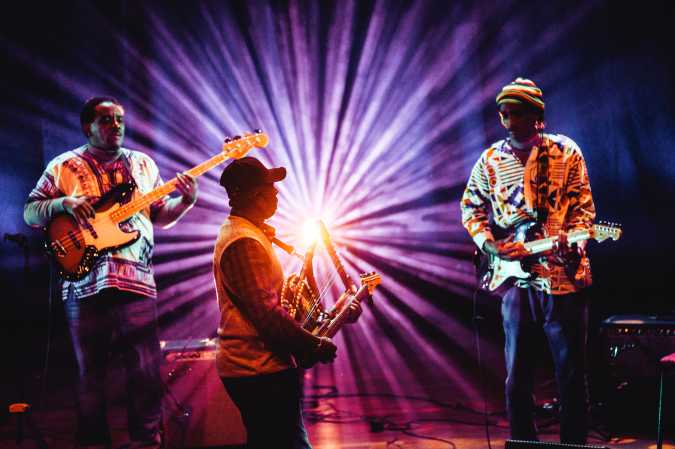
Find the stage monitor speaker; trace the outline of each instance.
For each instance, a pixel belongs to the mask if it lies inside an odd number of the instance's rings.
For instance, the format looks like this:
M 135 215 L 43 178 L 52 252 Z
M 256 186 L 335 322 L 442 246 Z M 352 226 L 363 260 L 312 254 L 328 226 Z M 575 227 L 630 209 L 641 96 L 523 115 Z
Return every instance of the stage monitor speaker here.
M 507 440 L 505 444 L 505 449 L 611 449 L 606 446 L 586 445 L 557 443 L 532 441 L 512 440 Z
M 606 357 L 611 375 L 616 378 L 659 377 L 659 359 L 665 355 L 675 352 L 675 316 L 623 315 L 616 315 L 608 318 L 602 322 L 601 331 L 605 338 Z
M 216 371 L 215 364 L 215 341 L 207 338 L 202 340 L 177 340 L 161 342 L 164 359 L 162 366 L 162 378 L 167 388 L 163 401 L 163 417 L 165 449 L 187 449 L 216 447 L 223 448 L 239 448 L 245 443 L 246 436 L 239 412 L 227 394 Z
M 606 373 L 597 376 L 602 379 L 597 383 L 597 398 L 603 406 L 598 421 L 603 422 L 610 432 L 621 434 L 649 433 L 655 431 L 660 368 L 659 361 L 661 357 L 675 352 L 675 316 L 637 315 L 615 315 L 604 320 L 600 326 Z M 666 403 L 663 417 L 667 436 L 675 429 L 675 416 L 671 403 Z M 666 391 L 671 391 L 674 385 L 672 376 L 666 376 Z M 666 399 L 674 398 L 671 392 Z

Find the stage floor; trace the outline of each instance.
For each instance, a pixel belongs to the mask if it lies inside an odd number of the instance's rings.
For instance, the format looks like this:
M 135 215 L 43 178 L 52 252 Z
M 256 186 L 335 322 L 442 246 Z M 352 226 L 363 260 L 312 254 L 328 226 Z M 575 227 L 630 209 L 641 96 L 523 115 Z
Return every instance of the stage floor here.
M 314 449 L 388 449 L 429 448 L 484 449 L 488 447 L 482 416 L 470 410 L 458 408 L 450 409 L 412 398 L 362 397 L 364 396 L 311 399 L 307 401 L 305 421 Z M 32 418 L 50 449 L 73 449 L 72 437 L 75 429 L 75 415 L 72 400 L 62 394 L 51 395 L 45 410 L 34 412 Z M 654 439 L 614 436 L 610 441 L 606 441 L 606 435 L 593 431 L 588 444 L 620 449 L 643 449 L 656 447 Z M 127 441 L 125 426 L 126 417 L 124 405 L 121 401 L 113 401 L 109 408 L 109 419 L 112 429 L 114 443 L 113 448 L 122 448 Z M 16 444 L 16 422 L 13 416 L 0 425 L 0 448 L 38 448 L 37 442 L 29 438 L 32 432 L 26 428 L 26 440 L 20 445 Z M 505 440 L 508 436 L 507 424 L 503 416 L 493 415 L 490 419 L 489 433 L 492 448 L 503 448 Z M 558 426 L 553 418 L 539 420 L 542 441 L 553 441 L 557 439 Z M 209 441 L 208 436 L 195 434 L 201 432 L 193 426 L 191 436 L 183 440 L 186 444 L 182 445 L 174 439 L 168 447 L 200 447 L 199 441 Z M 673 441 L 669 440 L 663 448 L 674 449 Z M 234 443 L 219 447 L 236 448 Z
M 468 449 L 487 449 L 488 445 L 482 400 L 472 400 L 454 384 L 445 380 L 437 382 L 429 381 L 422 387 L 397 372 L 398 377 L 406 387 L 398 393 L 388 392 L 383 383 L 364 376 L 362 389 L 340 385 L 343 379 L 330 376 L 329 365 L 322 365 L 304 373 L 304 399 L 305 423 L 314 449 L 438 449 L 445 448 Z M 195 360 L 179 359 L 161 364 L 161 371 L 164 388 L 163 412 L 166 449 L 184 449 L 204 447 L 236 448 L 243 441 L 244 435 L 238 412 L 229 399 L 215 371 L 213 360 L 203 354 Z M 76 425 L 76 419 L 72 380 L 75 374 L 62 352 L 55 352 L 60 363 L 51 372 L 46 385 L 42 385 L 38 371 L 23 376 L 27 400 L 33 404 L 31 419 L 49 449 L 72 449 Z M 654 449 L 656 436 L 655 409 L 646 397 L 633 396 L 620 407 L 615 407 L 625 419 L 622 423 L 609 426 L 593 414 L 596 425 L 592 428 L 588 444 L 615 449 Z M 112 363 L 107 378 L 108 418 L 111 428 L 114 449 L 122 449 L 127 442 L 124 372 L 119 363 Z M 502 449 L 508 436 L 508 425 L 503 410 L 503 399 L 494 391 L 488 395 L 488 427 L 491 447 Z M 551 409 L 543 406 L 555 395 L 549 387 L 538 390 L 537 422 L 541 441 L 557 441 L 559 429 L 557 419 Z M 4 413 L 0 417 L 0 449 L 22 448 L 31 449 L 39 447 L 29 426 L 24 426 L 26 438 L 22 445 L 16 445 L 17 429 L 16 416 L 8 416 L 3 402 Z M 675 449 L 675 429 L 668 429 L 665 449 Z M 21 397 L 13 390 L 3 385 L 5 397 Z M 642 419 L 643 424 L 639 431 L 629 430 Z

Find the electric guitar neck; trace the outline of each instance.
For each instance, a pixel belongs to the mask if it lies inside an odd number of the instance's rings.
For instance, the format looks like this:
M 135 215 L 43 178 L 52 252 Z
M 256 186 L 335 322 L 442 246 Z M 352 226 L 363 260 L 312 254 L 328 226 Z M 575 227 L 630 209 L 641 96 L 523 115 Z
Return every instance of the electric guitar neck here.
M 533 274 L 524 269 L 520 261 L 516 260 L 505 260 L 495 256 L 487 256 L 479 269 L 479 287 L 488 291 L 497 291 L 506 281 L 518 279 L 527 280 L 533 278 Z M 622 231 L 616 224 L 595 224 L 591 229 L 572 231 L 566 235 L 568 244 L 572 244 L 591 239 L 602 242 L 608 239 L 617 240 L 621 237 Z M 541 254 L 554 249 L 560 241 L 560 236 L 555 236 L 524 242 L 524 246 L 531 255 Z

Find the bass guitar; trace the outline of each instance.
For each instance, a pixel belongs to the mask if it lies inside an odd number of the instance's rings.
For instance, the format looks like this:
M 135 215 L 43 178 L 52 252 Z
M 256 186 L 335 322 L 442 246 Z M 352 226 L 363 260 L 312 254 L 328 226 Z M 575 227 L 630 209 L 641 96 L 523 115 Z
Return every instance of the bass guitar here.
M 47 239 L 46 246 L 57 266 L 59 275 L 63 278 L 70 281 L 81 279 L 89 273 L 96 259 L 102 254 L 132 244 L 141 236 L 139 231 L 124 232 L 118 225 L 176 189 L 177 179 L 173 178 L 159 187 L 129 202 L 135 186 L 130 183 L 119 185 L 101 197 L 93 206 L 95 210 L 95 217 L 87 221 L 83 227 L 70 214 L 64 213 L 54 216 L 46 228 Z M 241 158 L 253 147 L 262 148 L 268 145 L 268 136 L 257 129 L 256 132 L 226 140 L 222 147 L 222 152 L 185 172 L 194 177 L 199 176 L 227 160 Z
M 495 292 L 508 280 L 514 280 L 518 279 L 527 280 L 533 279 L 535 275 L 526 270 L 520 260 L 505 260 L 496 256 L 484 254 L 478 250 L 481 259 L 478 264 L 478 280 L 480 289 Z M 571 244 L 591 239 L 602 242 L 608 239 L 618 240 L 623 232 L 617 225 L 597 224 L 588 230 L 578 230 L 567 233 L 567 242 Z M 533 256 L 552 250 L 560 243 L 560 236 L 543 238 L 525 242 L 528 230 L 532 227 L 533 223 L 527 223 L 515 231 L 515 241 L 523 241 L 526 249 Z

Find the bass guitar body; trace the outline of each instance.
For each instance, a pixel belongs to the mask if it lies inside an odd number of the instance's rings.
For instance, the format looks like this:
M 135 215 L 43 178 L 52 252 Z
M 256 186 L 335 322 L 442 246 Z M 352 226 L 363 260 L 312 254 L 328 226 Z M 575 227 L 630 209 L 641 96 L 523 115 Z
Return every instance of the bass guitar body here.
M 139 231 L 126 232 L 120 229 L 119 223 L 115 222 L 111 216 L 121 205 L 130 199 L 135 187 L 132 183 L 117 186 L 107 193 L 94 205 L 95 217 L 88 220 L 86 226 L 80 226 L 70 214 L 64 213 L 58 215 L 53 218 L 47 227 L 47 248 L 58 268 L 60 276 L 69 281 L 79 280 L 89 273 L 96 259 L 100 254 L 126 246 L 136 241 L 140 236 Z
M 128 183 L 119 185 L 103 196 L 94 206 L 95 218 L 89 219 L 85 225 L 79 226 L 74 218 L 68 214 L 61 214 L 53 218 L 47 227 L 47 250 L 53 257 L 59 269 L 59 274 L 67 280 L 79 280 L 89 273 L 97 258 L 101 253 L 114 250 L 133 243 L 140 237 L 139 231 L 124 232 L 119 225 L 175 190 L 179 182 L 176 177 L 148 192 L 131 199 L 136 185 Z M 268 145 L 268 136 L 258 129 L 254 132 L 226 139 L 221 152 L 183 173 L 195 177 L 199 176 L 229 159 L 238 159 L 244 157 L 249 150 L 254 147 L 262 148 Z

